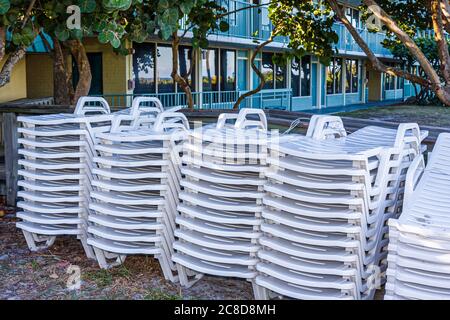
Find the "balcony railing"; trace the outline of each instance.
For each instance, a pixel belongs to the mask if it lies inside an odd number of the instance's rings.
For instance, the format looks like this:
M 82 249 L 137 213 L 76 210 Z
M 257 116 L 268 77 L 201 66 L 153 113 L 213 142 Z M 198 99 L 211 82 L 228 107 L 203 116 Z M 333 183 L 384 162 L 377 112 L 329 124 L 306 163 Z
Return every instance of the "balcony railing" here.
M 233 13 L 228 15 L 224 18 L 229 24 L 229 30 L 226 32 L 219 31 L 214 34 L 218 35 L 255 40 L 264 40 L 268 39 L 273 28 L 273 26 L 268 16 L 268 7 L 259 7 L 257 8 L 251 8 Z M 332 27 L 339 37 L 339 41 L 336 47 L 340 50 L 345 51 L 358 52 L 363 53 L 362 49 L 358 46 L 353 38 L 343 24 L 335 23 Z M 376 54 L 388 56 L 392 55 L 388 49 L 384 48 L 381 44 L 385 37 L 385 34 L 381 32 L 375 33 L 368 32 L 368 29 L 359 28 L 358 30 L 363 39 L 373 51 Z M 230 12 L 251 6 L 252 3 L 241 0 L 216 0 Z M 288 43 L 288 38 L 279 36 L 274 39 L 275 42 Z M 184 19 L 181 24 L 182 30 L 186 27 Z
M 253 108 L 276 109 L 291 110 L 291 101 L 292 93 L 291 89 L 277 89 L 275 90 L 264 90 L 245 99 L 240 106 L 242 108 Z M 157 97 L 162 103 L 165 108 L 176 107 L 176 106 L 187 107 L 187 100 L 184 91 L 177 93 L 161 93 L 139 94 L 108 94 L 102 95 L 108 102 L 110 106 L 117 109 L 130 107 L 134 98 L 140 96 L 144 96 Z M 212 91 L 208 92 L 193 92 L 194 109 L 232 109 L 239 96 L 245 93 L 245 91 L 229 91 L 215 92 Z
M 234 12 L 222 18 L 229 23 L 229 30 L 225 32 L 218 31 L 214 34 L 216 35 L 241 38 L 255 40 L 264 40 L 268 39 L 273 28 L 272 24 L 268 17 L 268 7 L 250 8 L 235 12 L 234 11 L 250 7 L 254 4 L 241 0 L 217 0 L 218 3 L 227 9 L 227 12 Z M 279 36 L 274 39 L 275 42 L 287 43 L 288 41 L 287 37 L 283 37 Z M 181 29 L 185 29 L 187 27 L 185 19 L 182 19 L 181 24 Z
M 339 23 L 335 23 L 333 26 L 333 30 L 337 33 L 339 37 L 339 41 L 337 45 L 336 44 L 337 49 L 347 52 L 359 52 L 363 53 L 363 51 L 356 42 L 348 31 L 345 26 Z M 385 34 L 381 32 L 375 33 L 370 33 L 367 29 L 363 29 L 359 28 L 358 31 L 360 35 L 375 54 L 389 56 L 393 54 L 387 49 L 383 47 L 381 43 L 385 39 Z

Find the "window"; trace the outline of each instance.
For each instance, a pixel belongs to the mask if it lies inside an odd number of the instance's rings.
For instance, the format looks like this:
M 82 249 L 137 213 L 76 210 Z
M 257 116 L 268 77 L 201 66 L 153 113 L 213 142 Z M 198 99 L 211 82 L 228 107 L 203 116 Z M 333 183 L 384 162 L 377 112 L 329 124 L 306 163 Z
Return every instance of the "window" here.
M 408 69 L 408 72 L 414 75 L 418 75 L 418 66 L 416 65 L 412 66 L 408 66 L 407 71 Z M 404 83 L 410 83 L 410 81 L 405 79 Z
M 143 44 L 134 44 L 135 52 L 133 56 L 133 68 L 135 84 L 135 93 L 152 93 L 156 92 L 155 79 L 155 44 L 145 43 Z
M 261 71 L 264 76 L 265 80 L 265 83 L 263 89 L 274 89 L 274 67 L 272 59 L 273 54 L 269 53 L 263 53 L 262 56 L 262 64 Z
M 179 73 L 182 77 L 186 78 L 191 89 L 195 88 L 195 52 L 192 47 L 180 46 L 179 49 Z M 178 86 L 178 92 L 183 91 Z
M 265 84 L 263 89 L 278 89 L 287 87 L 287 71 L 286 66 L 276 65 L 273 62 L 273 54 L 267 52 L 262 54 L 262 64 L 261 71 L 265 78 Z
M 134 93 L 138 94 L 157 93 L 164 93 L 183 92 L 179 86 L 175 86 L 174 82 L 171 76 L 172 68 L 172 47 L 167 45 L 148 43 L 138 44 L 134 43 L 135 53 L 133 56 L 133 68 L 135 83 Z M 189 84 L 193 89 L 195 86 L 195 68 L 192 48 L 185 46 L 179 46 L 179 67 L 178 71 L 181 76 L 187 78 Z
M 203 91 L 218 91 L 218 76 L 217 72 L 218 66 L 218 54 L 217 56 L 218 50 L 216 49 L 210 49 L 206 50 L 202 50 L 202 73 Z
M 346 93 L 357 93 L 358 91 L 359 83 L 359 79 L 358 74 L 359 64 L 358 60 L 350 59 L 346 59 Z
M 293 97 L 304 96 L 310 96 L 311 80 L 311 60 L 310 56 L 305 56 L 300 59 L 294 58 L 291 62 L 291 84 L 293 95 Z
M 395 76 L 385 73 L 384 76 L 385 79 L 384 84 L 384 89 L 387 90 L 395 90 L 395 83 L 396 81 Z M 390 63 L 385 63 L 386 66 L 394 66 L 394 64 Z
M 346 16 L 349 21 L 355 28 L 359 28 L 360 26 L 360 14 L 358 10 L 353 8 L 347 8 L 346 11 Z
M 232 50 L 220 50 L 220 64 L 221 62 L 220 69 L 220 91 L 234 91 L 236 88 L 236 52 Z
M 405 79 L 401 77 L 396 77 L 396 89 L 404 89 Z M 396 67 L 402 70 L 406 70 L 405 69 L 404 65 L 400 64 L 396 64 Z
M 330 63 L 330 64 L 327 68 L 327 94 L 338 94 L 342 93 L 342 58 L 334 58 Z
M 172 68 L 172 50 L 171 46 L 165 45 L 158 45 L 157 48 L 157 84 L 159 93 L 170 93 L 175 92 L 174 82 L 171 76 Z
M 283 66 L 275 65 L 275 76 L 276 80 L 275 87 L 276 89 L 285 88 L 287 87 L 287 73 L 286 66 Z
M 291 62 L 291 81 L 292 95 L 293 97 L 297 97 L 301 95 L 300 84 L 301 63 L 300 63 L 298 58 L 294 58 Z
M 385 74 L 385 90 L 394 90 L 395 88 L 395 77 L 389 74 Z

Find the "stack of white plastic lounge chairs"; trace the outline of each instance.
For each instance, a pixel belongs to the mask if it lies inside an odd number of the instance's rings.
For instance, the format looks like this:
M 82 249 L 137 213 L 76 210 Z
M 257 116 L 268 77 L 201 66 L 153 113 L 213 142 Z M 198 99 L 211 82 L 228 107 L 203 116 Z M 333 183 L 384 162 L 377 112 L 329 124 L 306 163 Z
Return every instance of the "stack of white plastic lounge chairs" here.
M 19 191 L 18 196 L 24 200 L 17 203 L 22 211 L 17 213 L 17 217 L 23 219 L 16 225 L 23 231 L 29 248 L 33 251 L 51 246 L 55 240 L 56 236 L 65 235 L 76 235 L 81 241 L 88 256 L 92 258 L 94 254 L 86 244 L 86 212 L 89 183 L 87 176 L 92 156 L 92 142 L 89 131 L 93 130 L 108 131 L 112 120 L 108 103 L 102 98 L 88 98 L 84 97 L 79 100 L 73 114 L 60 114 L 36 116 L 19 117 L 18 121 L 23 125 L 18 130 L 21 135 L 18 142 L 23 146 L 19 149 L 19 153 L 23 158 L 18 161 L 22 167 L 19 171 L 19 175 L 23 178 L 17 183 L 23 190 Z
M 222 114 L 216 126 L 207 126 L 192 130 L 184 149 L 182 172 L 185 176 L 181 182 L 183 190 L 180 195 L 179 216 L 176 221 L 178 225 L 175 235 L 178 239 L 173 246 L 176 251 L 172 259 L 177 265 L 181 285 L 190 286 L 204 274 L 227 277 L 243 278 L 251 281 L 256 275 L 257 252 L 259 248 L 258 241 L 260 230 L 263 190 L 267 153 L 267 122 L 264 112 L 260 110 L 243 109 L 239 114 Z M 236 121 L 232 125 L 227 121 Z
M 438 138 L 426 168 L 423 157 L 417 158 L 411 166 L 406 179 L 405 202 L 402 214 L 398 220 L 394 219 L 389 220 L 390 232 L 387 279 L 385 299 L 418 299 L 435 300 L 450 299 L 450 219 L 449 215 L 450 201 L 450 134 L 443 133 Z
M 80 239 L 88 257 L 95 258 L 93 251 L 86 243 L 87 211 L 91 186 L 93 165 L 92 161 L 95 155 L 93 136 L 98 132 L 106 132 L 110 130 L 113 117 L 120 116 L 129 126 L 132 122 L 136 125 L 151 123 L 155 119 L 155 115 L 144 113 L 145 117 L 139 115 L 142 110 L 138 110 L 143 101 L 139 98 L 135 100 L 132 108 L 111 114 L 109 106 L 105 99 L 93 97 L 81 97 L 78 102 L 73 114 L 60 114 L 19 117 L 18 121 L 23 125 L 18 129 L 20 135 L 18 143 L 23 146 L 19 150 L 21 168 L 18 173 L 21 178 L 18 183 L 22 190 L 17 195 L 24 200 L 18 202 L 18 207 L 24 211 L 17 212 L 17 217 L 23 219 L 16 224 L 23 232 L 30 250 L 34 251 L 46 248 L 53 244 L 57 236 L 66 235 L 75 235 Z M 151 103 L 162 109 L 160 102 L 153 99 L 145 101 L 147 105 Z M 137 118 L 142 121 L 133 122 Z
M 259 240 L 262 248 L 258 253 L 259 262 L 256 269 L 260 273 L 256 279 L 255 298 L 262 299 L 285 297 L 303 299 L 371 299 L 385 271 L 387 236 L 386 220 L 397 216 L 402 204 L 402 197 L 407 169 L 418 154 L 422 153 L 421 142 L 427 134 L 421 132 L 416 124 L 401 124 L 397 130 L 375 127 L 366 127 L 346 137 L 342 124 L 337 117 L 314 117 L 306 137 L 294 136 L 270 146 L 268 180 L 265 189 L 262 230 L 263 235 Z
M 122 263 L 127 255 L 142 254 L 154 255 L 159 261 L 166 279 L 177 282 L 177 278 L 174 274 L 175 267 L 171 260 L 172 249 L 174 238 L 175 221 L 178 199 L 180 174 L 179 163 L 180 143 L 184 140 L 189 129 L 189 124 L 184 114 L 166 111 L 157 116 L 154 125 L 150 128 L 135 128 L 131 130 L 121 130 L 120 118 L 114 123 L 111 132 L 97 134 L 95 148 L 99 155 L 93 159 L 95 163 L 93 189 L 91 193 L 89 220 L 90 225 L 88 229 L 89 235 L 88 244 L 93 247 L 100 267 L 108 268 Z

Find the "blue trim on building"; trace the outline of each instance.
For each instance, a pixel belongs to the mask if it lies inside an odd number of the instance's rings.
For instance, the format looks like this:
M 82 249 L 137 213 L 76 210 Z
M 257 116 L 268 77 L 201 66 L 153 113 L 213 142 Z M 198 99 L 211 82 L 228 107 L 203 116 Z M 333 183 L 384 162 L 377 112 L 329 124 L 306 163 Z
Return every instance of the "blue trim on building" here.
M 314 114 L 331 114 L 344 112 L 348 112 L 367 109 L 377 107 L 384 107 L 392 105 L 403 102 L 403 100 L 384 100 L 386 101 L 371 102 L 367 103 L 350 105 L 344 106 L 331 107 L 320 109 L 315 109 L 303 110 L 303 112 Z

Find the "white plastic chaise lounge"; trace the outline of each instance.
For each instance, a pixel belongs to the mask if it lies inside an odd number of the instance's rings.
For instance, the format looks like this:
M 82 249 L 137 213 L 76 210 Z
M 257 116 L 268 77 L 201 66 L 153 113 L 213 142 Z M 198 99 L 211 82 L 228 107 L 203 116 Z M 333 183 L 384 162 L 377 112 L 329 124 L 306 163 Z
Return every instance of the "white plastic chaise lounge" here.
M 18 142 L 24 147 L 19 149 L 19 153 L 23 158 L 18 161 L 22 168 L 18 174 L 23 178 L 17 183 L 23 190 L 19 191 L 19 196 L 24 199 L 17 204 L 24 211 L 17 214 L 23 220 L 16 225 L 24 232 L 29 247 L 32 251 L 49 247 L 58 235 L 75 235 L 80 238 L 87 254 L 91 258 L 95 258 L 93 251 L 86 243 L 87 214 L 86 209 L 88 204 L 92 178 L 93 162 L 96 153 L 94 137 L 96 133 L 110 131 L 113 119 L 119 116 L 128 129 L 137 125 L 137 119 L 149 126 L 156 114 L 162 111 L 161 103 L 155 98 L 136 98 L 131 108 L 122 110 L 111 114 L 109 106 L 105 99 L 97 97 L 80 97 L 73 114 L 59 114 L 21 117 L 17 119 L 23 124 L 18 130 L 21 135 Z
M 385 222 L 391 217 L 397 216 L 402 204 L 403 183 L 406 169 L 421 151 L 421 142 L 427 134 L 421 134 L 417 125 L 403 124 L 396 130 L 373 127 L 365 128 L 347 136 L 336 117 L 325 116 L 322 122 L 319 115 L 312 120 L 312 126 L 306 137 L 299 136 L 282 141 L 279 145 L 270 145 L 269 169 L 267 175 L 269 180 L 265 187 L 262 230 L 263 234 L 259 241 L 262 247 L 258 252 L 259 262 L 256 267 L 259 274 L 256 279 L 255 298 L 263 299 L 279 296 L 302 299 L 372 299 L 375 290 L 372 282 L 384 274 L 386 254 L 383 250 L 387 245 Z
M 108 104 L 103 98 L 81 97 L 78 102 L 73 114 L 65 114 L 19 117 L 18 121 L 23 124 L 18 130 L 20 136 L 18 141 L 21 146 L 19 153 L 23 158 L 19 160 L 21 178 L 17 184 L 22 188 L 17 195 L 24 200 L 18 202 L 18 207 L 22 209 L 16 216 L 22 220 L 16 224 L 23 231 L 29 248 L 33 251 L 46 248 L 52 245 L 58 235 L 75 235 L 80 239 L 88 257 L 93 258 L 93 252 L 86 243 L 86 199 L 89 186 L 87 178 L 90 166 L 89 162 L 92 152 L 92 144 L 89 131 L 100 131 L 109 130 L 112 118 Z
M 399 219 L 389 219 L 390 235 L 386 291 L 385 299 L 416 299 L 435 300 L 450 299 L 450 260 L 448 255 L 450 248 L 450 220 L 448 216 L 450 208 L 450 134 L 444 133 L 439 135 L 426 167 L 423 157 L 417 158 L 411 166 L 407 176 L 403 211 Z
M 172 258 L 177 266 L 181 286 L 191 286 L 205 274 L 226 277 L 235 277 L 252 281 L 256 275 L 255 266 L 258 260 L 256 254 L 259 248 L 258 239 L 260 235 L 259 226 L 261 222 L 261 216 L 264 179 L 264 168 L 266 164 L 268 139 L 267 122 L 263 110 L 242 109 L 239 114 L 222 114 L 215 127 L 210 125 L 192 130 L 184 149 L 182 173 L 186 176 L 180 181 L 183 190 L 180 194 L 179 214 L 175 235 L 178 239 L 174 244 L 175 253 Z
M 93 247 L 100 267 L 110 268 L 122 263 L 128 255 L 144 254 L 153 255 L 158 258 L 165 278 L 174 282 L 178 280 L 174 263 L 170 260 L 173 250 L 175 222 L 178 199 L 180 174 L 178 165 L 180 160 L 176 158 L 180 145 L 176 144 L 184 139 L 185 133 L 189 128 L 189 124 L 184 114 L 165 111 L 157 116 L 151 129 L 138 127 L 125 131 L 120 131 L 121 125 L 115 123 L 112 132 L 97 134 L 98 143 L 95 148 L 99 155 L 94 159 L 97 166 L 93 171 L 95 175 L 92 184 L 94 189 L 91 193 L 92 200 L 89 206 L 89 235 L 88 244 Z

